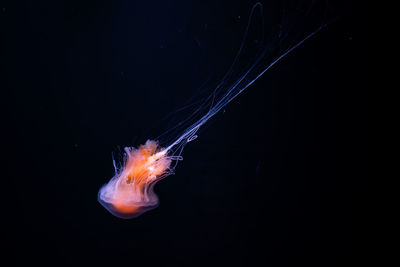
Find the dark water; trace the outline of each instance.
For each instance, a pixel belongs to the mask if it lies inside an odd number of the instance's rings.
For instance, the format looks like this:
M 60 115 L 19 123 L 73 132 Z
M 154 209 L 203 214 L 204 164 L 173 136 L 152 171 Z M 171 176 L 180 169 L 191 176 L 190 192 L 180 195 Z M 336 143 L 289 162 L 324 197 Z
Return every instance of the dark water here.
M 184 161 L 177 166 L 176 174 L 161 181 L 155 188 L 161 202 L 159 207 L 133 220 L 122 220 L 112 216 L 97 201 L 97 189 L 113 176 L 112 155 L 126 146 L 135 146 L 164 132 L 168 122 L 161 120 L 165 115 L 177 109 L 208 79 L 228 67 L 237 48 L 253 2 L 241 1 L 21 1 L 0 4 L 2 54 L 1 94 L 4 153 L 2 218 L 5 222 L 1 253 L 11 258 L 17 267 L 37 263 L 53 266 L 215 266 L 219 265 L 250 266 L 341 266 L 353 263 L 358 255 L 358 209 L 361 169 L 362 142 L 366 135 L 366 48 L 361 40 L 362 26 L 352 3 L 329 2 L 339 18 L 270 70 L 199 131 L 199 139 L 187 145 L 183 153 Z M 275 14 L 270 8 L 266 14 Z

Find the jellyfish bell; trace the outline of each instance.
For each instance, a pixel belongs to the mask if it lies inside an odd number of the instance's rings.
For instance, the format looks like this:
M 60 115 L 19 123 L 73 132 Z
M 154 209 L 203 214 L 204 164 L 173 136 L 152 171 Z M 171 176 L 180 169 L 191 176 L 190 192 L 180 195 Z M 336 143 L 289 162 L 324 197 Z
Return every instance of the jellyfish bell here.
M 149 210 L 157 207 L 159 202 L 157 195 L 154 193 L 153 188 L 156 182 L 168 175 L 172 159 L 168 155 L 167 151 L 159 146 L 157 142 L 149 140 L 144 144 L 137 148 L 125 148 L 125 160 L 124 164 L 120 170 L 116 170 L 115 176 L 106 184 L 101 187 L 98 194 L 98 200 L 109 212 L 118 217 L 126 219 L 134 218 Z
M 102 196 L 102 192 L 100 192 L 104 190 L 105 185 L 100 191 L 98 195 L 98 200 L 101 205 L 113 215 L 119 218 L 126 219 L 132 219 L 137 217 L 149 210 L 153 209 L 157 207 L 159 202 L 157 197 L 154 193 L 155 198 L 153 202 L 145 203 L 138 203 L 126 201 L 128 200 L 122 196 L 116 198 L 108 201 Z
M 140 215 L 149 210 L 153 209 L 157 207 L 159 202 L 157 195 L 150 188 L 149 190 L 147 199 L 143 197 L 144 191 L 140 189 L 136 188 L 123 182 L 119 182 L 120 177 L 117 177 L 115 182 L 111 181 L 103 186 L 99 191 L 98 196 L 98 200 L 102 206 L 108 210 L 112 214 L 117 217 L 125 219 L 131 219 L 136 217 Z

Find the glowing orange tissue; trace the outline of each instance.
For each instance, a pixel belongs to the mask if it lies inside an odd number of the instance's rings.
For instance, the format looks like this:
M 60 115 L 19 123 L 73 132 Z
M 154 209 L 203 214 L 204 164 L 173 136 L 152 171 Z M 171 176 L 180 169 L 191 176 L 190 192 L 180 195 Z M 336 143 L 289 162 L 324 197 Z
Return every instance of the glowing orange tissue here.
M 158 203 L 158 198 L 153 189 L 155 183 L 169 174 L 172 157 L 169 157 L 166 150 L 159 147 L 156 141 L 149 140 L 137 149 L 133 148 L 125 148 L 125 160 L 124 165 L 120 170 L 116 170 L 115 176 L 106 184 L 100 190 L 98 196 L 99 202 L 109 211 L 114 215 L 118 217 L 127 219 L 136 217 L 148 210 L 157 207 Z

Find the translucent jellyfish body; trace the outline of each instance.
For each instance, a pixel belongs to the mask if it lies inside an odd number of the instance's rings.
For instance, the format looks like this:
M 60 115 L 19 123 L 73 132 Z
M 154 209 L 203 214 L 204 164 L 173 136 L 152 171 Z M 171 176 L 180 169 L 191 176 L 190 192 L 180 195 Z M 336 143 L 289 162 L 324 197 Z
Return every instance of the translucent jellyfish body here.
M 157 207 L 159 202 L 156 194 L 154 193 L 153 188 L 156 182 L 168 175 L 172 159 L 167 155 L 167 151 L 159 147 L 156 141 L 149 140 L 137 149 L 133 148 L 125 148 L 125 161 L 123 166 L 120 170 L 116 170 L 115 176 L 99 190 L 98 196 L 98 200 L 109 212 L 118 217 L 126 219 L 134 218 L 140 215 L 146 211 Z

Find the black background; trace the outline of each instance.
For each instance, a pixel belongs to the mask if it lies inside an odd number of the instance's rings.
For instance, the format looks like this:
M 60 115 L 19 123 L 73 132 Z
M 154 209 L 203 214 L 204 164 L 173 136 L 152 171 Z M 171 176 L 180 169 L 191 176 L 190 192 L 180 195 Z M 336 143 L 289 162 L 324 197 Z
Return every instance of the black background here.
M 97 190 L 113 176 L 112 155 L 125 146 L 136 146 L 166 130 L 156 123 L 166 114 L 175 110 L 211 75 L 228 67 L 237 48 L 253 1 L 19 1 L 2 4 L 0 8 L 2 59 L 1 96 L 4 134 L 3 211 L 2 253 L 15 265 L 39 264 L 57 266 L 210 266 L 218 265 L 256 266 L 336 266 L 351 265 L 358 260 L 358 201 L 361 163 L 361 144 L 366 131 L 366 100 L 364 92 L 366 77 L 366 49 L 360 39 L 361 32 L 355 7 L 350 1 L 336 2 L 337 19 L 266 73 L 200 131 L 198 140 L 188 144 L 183 153 L 184 161 L 177 166 L 176 174 L 158 183 L 155 189 L 161 200 L 159 207 L 133 220 L 122 220 L 112 216 L 97 201 Z

